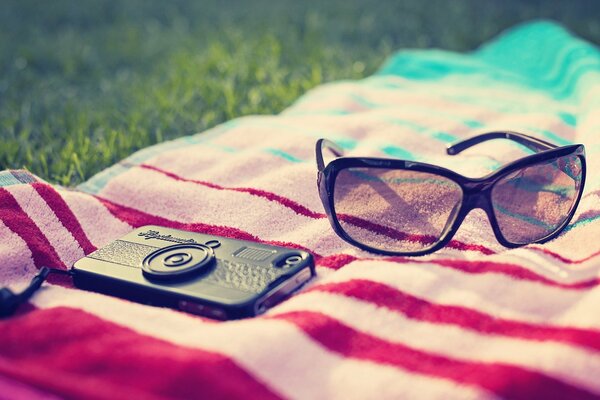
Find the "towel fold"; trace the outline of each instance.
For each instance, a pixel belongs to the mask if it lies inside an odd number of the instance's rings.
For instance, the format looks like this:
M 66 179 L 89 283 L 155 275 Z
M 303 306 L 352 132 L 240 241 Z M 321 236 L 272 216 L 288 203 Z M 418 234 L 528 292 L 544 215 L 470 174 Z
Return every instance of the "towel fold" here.
M 212 234 L 304 248 L 315 254 L 318 278 L 261 317 L 221 323 L 172 310 L 152 307 L 75 289 L 65 278 L 52 278 L 15 317 L 0 321 L 0 391 L 31 397 L 132 398 L 445 398 L 600 398 L 600 242 L 600 175 L 600 51 L 552 22 L 540 21 L 515 27 L 471 53 L 460 54 L 436 50 L 400 51 L 388 60 L 378 73 L 361 81 L 336 82 L 313 89 L 278 116 L 244 116 L 213 129 L 141 150 L 74 189 L 52 185 L 24 171 L 0 172 L 0 283 L 18 288 L 42 266 L 66 269 L 83 256 L 140 226 L 154 224 Z M 342 241 L 330 227 L 316 190 L 315 141 L 322 136 L 339 143 L 348 155 L 402 158 L 445 166 L 467 176 L 483 176 L 503 164 L 526 154 L 521 146 L 507 141 L 490 141 L 451 158 L 444 154 L 447 143 L 496 129 L 520 131 L 560 145 L 585 143 L 588 163 L 586 190 L 572 222 L 556 240 L 509 250 L 498 244 L 483 212 L 471 212 L 448 247 L 424 257 L 384 257 L 364 252 Z

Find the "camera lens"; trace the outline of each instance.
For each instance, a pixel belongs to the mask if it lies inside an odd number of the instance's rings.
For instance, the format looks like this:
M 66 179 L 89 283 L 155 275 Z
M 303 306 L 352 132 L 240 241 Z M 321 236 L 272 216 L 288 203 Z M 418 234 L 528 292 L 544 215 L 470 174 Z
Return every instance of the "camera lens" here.
M 200 244 L 179 244 L 160 249 L 148 255 L 144 260 L 142 264 L 142 269 L 145 276 L 149 278 L 164 279 L 174 279 L 195 276 L 207 270 L 212 264 L 215 257 L 213 251 L 210 247 Z
M 181 253 L 177 253 L 169 255 L 163 259 L 163 264 L 168 267 L 173 267 L 178 266 L 184 264 L 188 262 L 192 259 L 192 256 L 188 253 L 183 252 Z

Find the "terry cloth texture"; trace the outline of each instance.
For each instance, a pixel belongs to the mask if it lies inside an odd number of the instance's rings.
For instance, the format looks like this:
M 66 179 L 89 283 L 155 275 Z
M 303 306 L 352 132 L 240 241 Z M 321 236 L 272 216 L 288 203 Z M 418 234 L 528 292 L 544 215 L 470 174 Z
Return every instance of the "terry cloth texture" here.
M 300 398 L 304 399 L 395 398 L 600 398 L 600 228 L 599 217 L 600 164 L 600 50 L 549 22 L 536 22 L 514 28 L 472 53 L 460 54 L 436 50 L 402 51 L 392 57 L 377 74 L 361 81 L 334 82 L 312 90 L 280 115 L 238 118 L 206 132 L 144 149 L 101 173 L 74 190 L 53 186 L 19 171 L 0 176 L 0 282 L 18 288 L 43 265 L 66 269 L 83 256 L 140 226 L 152 224 L 305 248 L 316 255 L 318 279 L 261 317 L 231 322 L 219 322 L 75 289 L 67 279 L 54 277 L 16 316 L 0 322 L 0 391 L 4 396 L 126 399 L 193 398 Z M 556 240 L 509 250 L 498 244 L 483 212 L 471 212 L 450 245 L 435 254 L 414 258 L 376 256 L 350 246 L 333 233 L 317 195 L 314 144 L 322 136 L 343 145 L 349 155 L 395 157 L 443 165 L 469 176 L 481 176 L 526 153 L 518 144 L 496 139 L 451 158 L 443 151 L 448 143 L 495 129 L 518 130 L 558 144 L 585 143 L 588 154 L 588 178 L 583 199 L 570 226 Z

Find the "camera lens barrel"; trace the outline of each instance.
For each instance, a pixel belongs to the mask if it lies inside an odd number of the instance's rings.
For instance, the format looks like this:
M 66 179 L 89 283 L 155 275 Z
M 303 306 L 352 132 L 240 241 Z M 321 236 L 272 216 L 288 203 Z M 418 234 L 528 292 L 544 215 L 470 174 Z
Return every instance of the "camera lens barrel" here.
M 176 279 L 193 275 L 198 275 L 206 271 L 212 264 L 215 258 L 214 252 L 212 248 L 202 244 L 178 244 L 158 249 L 144 258 L 142 265 L 143 274 L 148 278 L 152 278 L 165 280 Z

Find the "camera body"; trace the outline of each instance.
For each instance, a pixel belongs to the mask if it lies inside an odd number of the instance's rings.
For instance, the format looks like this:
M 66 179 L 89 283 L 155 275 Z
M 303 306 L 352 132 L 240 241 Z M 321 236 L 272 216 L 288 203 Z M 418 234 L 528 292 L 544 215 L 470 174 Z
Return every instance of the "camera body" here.
M 138 228 L 133 231 L 77 261 L 72 268 L 74 283 L 79 288 L 117 296 L 152 305 L 165 306 L 217 319 L 234 319 L 258 315 L 287 296 L 315 275 L 313 256 L 304 251 L 209 235 L 150 225 Z

